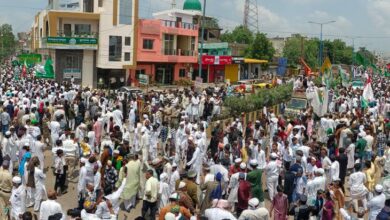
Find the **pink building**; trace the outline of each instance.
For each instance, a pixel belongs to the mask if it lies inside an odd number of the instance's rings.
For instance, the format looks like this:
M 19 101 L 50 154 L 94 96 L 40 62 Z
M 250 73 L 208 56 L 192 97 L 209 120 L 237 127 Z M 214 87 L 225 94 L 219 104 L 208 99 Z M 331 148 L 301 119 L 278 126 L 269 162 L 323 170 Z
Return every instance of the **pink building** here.
M 154 14 L 154 19 L 139 19 L 137 38 L 137 68 L 130 71 L 131 82 L 137 85 L 139 74 L 145 74 L 149 75 L 149 81 L 158 84 L 173 84 L 173 82 L 182 78 L 186 78 L 190 77 L 194 66 L 198 60 L 198 26 L 194 24 L 194 17 L 201 12 L 197 11 L 175 9 L 161 12 Z

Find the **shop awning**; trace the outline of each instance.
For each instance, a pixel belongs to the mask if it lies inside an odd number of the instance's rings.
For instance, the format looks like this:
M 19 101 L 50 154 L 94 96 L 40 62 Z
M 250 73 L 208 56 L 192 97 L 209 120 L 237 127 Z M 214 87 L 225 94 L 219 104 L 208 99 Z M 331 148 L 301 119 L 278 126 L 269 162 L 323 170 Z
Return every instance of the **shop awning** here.
M 259 64 L 268 63 L 268 61 L 266 60 L 261 60 L 255 59 L 245 58 L 244 61 L 244 63 L 253 64 Z

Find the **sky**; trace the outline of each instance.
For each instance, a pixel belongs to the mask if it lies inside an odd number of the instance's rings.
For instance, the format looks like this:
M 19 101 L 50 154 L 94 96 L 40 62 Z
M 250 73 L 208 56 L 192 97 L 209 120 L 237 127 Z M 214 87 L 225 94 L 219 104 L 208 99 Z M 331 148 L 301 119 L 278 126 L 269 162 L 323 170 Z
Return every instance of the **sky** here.
M 300 33 L 309 37 L 319 37 L 320 33 L 320 28 L 318 25 L 310 24 L 309 21 L 318 22 L 325 22 L 333 20 L 337 22 L 324 26 L 323 32 L 325 39 L 331 39 L 340 38 L 350 45 L 354 42 L 355 48 L 364 47 L 383 55 L 390 56 L 390 7 L 390 0 L 257 0 L 258 8 L 259 29 L 270 37 L 280 36 L 285 37 L 295 33 Z M 11 23 L 15 32 L 27 31 L 32 24 L 35 14 L 46 6 L 48 0 L 0 0 L 0 23 Z M 243 22 L 244 0 L 207 0 L 206 15 L 215 17 L 219 20 L 220 26 L 225 30 L 230 30 Z M 172 0 L 140 0 L 140 17 L 145 18 L 150 18 L 152 13 L 170 8 Z M 176 0 L 177 7 L 181 8 L 184 0 Z

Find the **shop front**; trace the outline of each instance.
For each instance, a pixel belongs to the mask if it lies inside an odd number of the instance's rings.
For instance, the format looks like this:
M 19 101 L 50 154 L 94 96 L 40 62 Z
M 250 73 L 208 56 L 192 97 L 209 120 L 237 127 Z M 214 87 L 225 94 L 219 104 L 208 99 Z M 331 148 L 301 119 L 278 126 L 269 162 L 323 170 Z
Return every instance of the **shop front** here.
M 204 83 L 217 83 L 224 82 L 225 80 L 225 67 L 232 64 L 232 57 L 230 56 L 219 56 L 203 55 L 202 58 L 202 78 Z M 193 80 L 195 80 L 195 77 L 199 75 L 197 74 L 199 70 L 199 69 L 198 65 L 195 65 L 194 70 Z

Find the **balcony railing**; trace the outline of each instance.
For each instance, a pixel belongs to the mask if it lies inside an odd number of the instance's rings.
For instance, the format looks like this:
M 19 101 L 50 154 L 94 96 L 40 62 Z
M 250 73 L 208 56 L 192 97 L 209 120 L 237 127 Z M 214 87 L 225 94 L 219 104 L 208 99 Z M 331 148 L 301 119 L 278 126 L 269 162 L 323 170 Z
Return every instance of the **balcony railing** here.
M 166 20 L 161 20 L 161 24 L 166 27 L 179 28 L 191 30 L 196 30 L 198 29 L 197 25 L 191 23 L 181 22 L 172 21 Z
M 98 33 L 92 32 L 72 32 L 68 33 L 63 30 L 58 30 L 57 32 L 57 36 L 62 37 L 72 37 L 89 38 L 98 38 Z
M 192 50 L 173 49 L 162 49 L 162 53 L 163 55 L 172 56 L 196 56 L 196 51 Z

